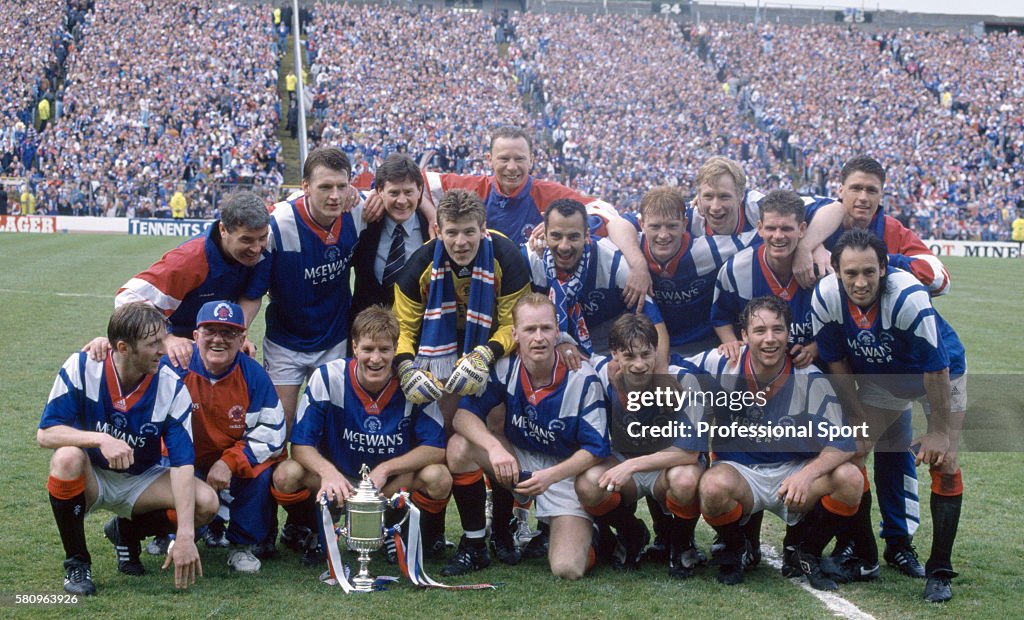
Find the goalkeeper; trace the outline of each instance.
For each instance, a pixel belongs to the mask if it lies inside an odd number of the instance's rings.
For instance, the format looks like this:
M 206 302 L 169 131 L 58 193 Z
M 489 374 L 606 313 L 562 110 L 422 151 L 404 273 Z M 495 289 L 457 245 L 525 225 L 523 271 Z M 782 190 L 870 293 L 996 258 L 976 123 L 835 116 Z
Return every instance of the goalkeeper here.
M 401 325 L 396 360 L 402 389 L 413 404 L 438 401 L 445 420 L 446 433 L 451 434 L 451 422 L 460 396 L 478 394 L 484 388 L 490 368 L 496 360 L 506 355 L 514 345 L 512 334 L 512 307 L 529 289 L 529 275 L 526 264 L 517 246 L 503 235 L 486 229 L 486 210 L 479 196 L 457 188 L 446 193 L 437 206 L 437 238 L 427 243 L 411 256 L 396 281 L 394 311 Z

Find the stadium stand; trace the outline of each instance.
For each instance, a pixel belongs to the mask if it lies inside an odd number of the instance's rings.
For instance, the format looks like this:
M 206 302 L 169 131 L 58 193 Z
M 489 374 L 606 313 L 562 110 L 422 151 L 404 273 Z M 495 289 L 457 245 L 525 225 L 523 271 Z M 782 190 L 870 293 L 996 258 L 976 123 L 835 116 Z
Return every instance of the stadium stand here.
M 488 17 L 482 13 L 424 11 L 413 16 L 407 11 L 390 7 L 366 5 L 319 4 L 310 30 L 309 51 L 314 102 L 319 96 L 326 106 L 312 129 L 319 142 L 340 147 L 354 157 L 357 171 L 363 162 L 372 166 L 394 151 L 406 151 L 418 156 L 433 150 L 432 164 L 441 169 L 484 172 L 479 162 L 486 149 L 487 130 L 506 124 L 526 125 L 529 121 L 513 86 L 513 74 L 508 60 L 499 56 Z
M 658 183 L 688 186 L 703 159 L 718 153 L 742 161 L 752 187 L 824 194 L 835 192 L 840 164 L 854 153 L 872 153 L 888 166 L 886 209 L 925 238 L 1003 240 L 1024 201 L 1024 38 L 1013 32 L 981 35 L 901 30 L 877 32 L 843 26 L 723 23 L 681 23 L 649 17 L 544 13 L 497 14 L 320 2 L 308 26 L 308 126 L 313 142 L 343 147 L 365 180 L 388 153 L 404 150 L 436 170 L 483 173 L 489 129 L 509 123 L 525 126 L 536 135 L 535 172 L 632 210 L 645 191 Z M 6 10 L 0 20 L 6 42 L 26 28 L 68 50 L 61 118 L 44 129 L 31 171 L 40 210 L 114 215 L 159 213 L 180 185 L 191 195 L 189 216 L 209 216 L 223 188 L 233 184 L 280 185 L 282 165 L 275 133 L 280 115 L 276 65 L 282 37 L 273 27 L 270 6 L 226 6 L 209 0 L 156 12 L 156 1 L 100 0 L 76 27 L 69 16 L 75 1 L 44 9 L 16 0 L 0 0 L 5 5 L 36 10 L 30 24 Z M 10 174 L 23 175 L 24 145 L 34 140 L 28 123 L 19 135 L 12 119 L 33 113 L 52 55 L 16 53 L 9 60 L 20 80 L 6 100 L 0 138 Z
M 231 5 L 209 0 L 170 5 L 157 1 L 101 0 L 86 18 L 82 45 L 69 53 L 64 100 L 64 118 L 41 136 L 35 183 L 39 210 L 77 214 L 148 215 L 165 209 L 173 193 L 180 188 L 192 196 L 189 216 L 209 217 L 226 186 L 278 186 L 281 182 L 280 145 L 275 136 L 279 115 L 276 38 L 267 8 Z
M 80 35 L 80 24 L 84 16 L 85 1 L 69 0 L 65 2 L 33 2 L 29 0 L 0 0 L 0 74 L 5 75 L 3 93 L 0 99 L 0 176 L 23 176 L 24 170 L 31 166 L 38 148 L 38 128 L 58 118 L 62 111 L 62 93 L 57 83 L 63 78 L 64 61 Z M 43 100 L 44 119 L 37 118 Z

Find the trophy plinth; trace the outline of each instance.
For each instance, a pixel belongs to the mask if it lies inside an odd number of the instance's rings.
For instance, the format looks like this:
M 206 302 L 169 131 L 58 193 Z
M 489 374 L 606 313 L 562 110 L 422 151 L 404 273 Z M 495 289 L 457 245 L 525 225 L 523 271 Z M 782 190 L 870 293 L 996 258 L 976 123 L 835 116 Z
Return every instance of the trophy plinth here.
M 356 592 L 372 592 L 375 579 L 368 573 L 368 564 L 371 558 L 370 554 L 383 546 L 383 530 L 385 502 L 369 478 L 369 468 L 364 464 L 361 469 L 362 480 L 356 490 L 355 494 L 346 501 L 346 526 L 343 532 L 348 549 L 358 552 L 358 559 L 360 566 L 358 574 L 350 580 Z

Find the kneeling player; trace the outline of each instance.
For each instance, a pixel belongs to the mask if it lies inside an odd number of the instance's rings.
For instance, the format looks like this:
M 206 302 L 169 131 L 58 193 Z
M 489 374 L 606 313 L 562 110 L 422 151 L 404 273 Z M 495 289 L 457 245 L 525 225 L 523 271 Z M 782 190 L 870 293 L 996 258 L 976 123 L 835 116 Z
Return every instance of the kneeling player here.
M 103 361 L 95 361 L 82 351 L 69 357 L 55 381 L 37 432 L 39 446 L 56 450 L 51 458 L 48 484 L 50 500 L 66 555 L 64 591 L 84 595 L 96 594 L 91 572 L 91 559 L 86 545 L 84 523 L 87 512 L 101 507 L 120 515 L 116 524 L 122 546 L 118 550 L 118 571 L 138 576 L 146 572 L 140 560 L 140 541 L 147 536 L 168 533 L 177 519 L 176 543 L 169 551 L 164 567 L 175 564 L 175 586 L 186 589 L 203 571 L 194 538 L 196 524 L 208 523 L 218 507 L 214 490 L 194 477 L 190 419 L 192 402 L 187 391 L 174 373 L 159 366 L 164 350 L 167 323 L 161 311 L 146 303 L 136 302 L 117 307 L 108 324 L 107 337 L 112 347 Z M 171 467 L 161 467 L 161 442 L 166 444 Z
M 490 558 L 485 545 L 484 492 L 480 468 L 486 469 L 491 478 L 520 496 L 534 497 L 537 517 L 550 523 L 549 564 L 555 576 L 572 580 L 581 578 L 593 563 L 591 519 L 580 504 L 573 485 L 575 477 L 607 457 L 611 453 L 607 437 L 605 405 L 599 379 L 587 363 L 578 370 L 570 370 L 554 349 L 559 333 L 554 304 L 544 295 L 531 292 L 518 301 L 513 309 L 513 336 L 518 347 L 516 354 L 498 361 L 491 371 L 486 390 L 479 396 L 467 396 L 461 400 L 453 421 L 456 432 L 448 444 L 448 464 L 455 477 L 475 481 L 458 489 L 475 500 L 459 504 L 464 532 L 457 554 L 441 574 L 454 575 L 489 566 Z M 507 494 L 494 493 L 493 523 L 508 523 L 512 516 L 512 500 Z M 489 432 L 486 421 L 493 409 L 504 420 L 502 436 Z
M 928 416 L 927 432 L 915 442 L 917 453 L 916 463 L 930 464 L 932 487 L 930 503 L 934 531 L 931 553 L 925 567 L 927 581 L 923 598 L 933 603 L 952 599 L 951 578 L 956 576 L 950 560 L 961 511 L 963 485 L 957 454 L 966 407 L 966 364 L 963 346 L 952 327 L 936 312 L 925 289 L 911 273 L 888 266 L 888 248 L 882 240 L 865 230 L 851 230 L 843 234 L 833 249 L 832 260 L 836 272 L 818 283 L 812 305 L 815 334 L 822 360 L 827 361 L 841 397 L 858 422 L 866 421 L 871 433 L 859 458 L 864 459 L 882 433 L 894 425 L 915 400 L 921 401 Z M 864 506 L 855 521 L 852 536 L 861 572 L 878 566 L 877 547 L 871 527 L 869 506 Z M 884 557 L 890 564 L 901 565 L 899 550 L 888 546 Z M 908 444 L 887 447 L 890 452 L 906 452 Z M 858 384 L 855 393 L 853 372 Z
M 735 366 L 723 355 L 713 350 L 691 360 L 717 380 L 718 387 L 730 395 L 730 406 L 716 410 L 713 444 L 715 464 L 702 476 L 699 489 L 702 515 L 718 534 L 725 547 L 719 558 L 719 582 L 731 586 L 743 581 L 743 556 L 747 543 L 741 524 L 753 513 L 768 509 L 787 522 L 783 576 L 805 575 L 815 589 L 834 590 L 837 584 L 822 571 L 820 554 L 840 526 L 857 512 L 863 485 L 863 475 L 850 461 L 855 449 L 853 440 L 828 431 L 844 427 L 843 415 L 828 379 L 812 365 L 796 370 L 786 350 L 791 318 L 789 306 L 778 298 L 764 296 L 751 300 L 740 316 L 741 332 L 745 345 Z M 772 431 L 793 431 L 779 435 Z
M 193 335 L 196 346 L 187 367 L 175 369 L 165 357 L 165 365 L 178 374 L 187 387 L 194 403 L 193 426 L 196 474 L 216 491 L 225 494 L 223 503 L 231 513 L 225 539 L 235 547 L 229 555 L 228 565 L 239 572 L 257 572 L 261 566 L 260 558 L 273 554 L 276 534 L 276 505 L 270 493 L 272 468 L 281 461 L 286 435 L 284 412 L 269 376 L 255 360 L 240 351 L 246 335 L 245 320 L 241 306 L 225 301 L 212 301 L 202 305 L 196 320 L 197 328 Z M 223 533 L 223 520 L 212 522 L 205 538 L 207 546 L 218 546 L 215 542 Z M 218 522 L 220 534 L 209 535 Z
M 451 477 L 444 464 L 446 440 L 438 404 L 415 405 L 406 399 L 392 366 L 399 334 L 399 323 L 390 311 L 376 305 L 361 312 L 352 324 L 354 358 L 337 360 L 319 367 L 312 376 L 297 410 L 296 423 L 292 430 L 292 459 L 280 464 L 273 475 L 274 495 L 289 513 L 290 522 L 314 531 L 318 529 L 311 490 L 340 506 L 354 494 L 362 464 L 369 465 L 371 482 L 386 497 L 403 488 L 411 490 L 414 503 L 423 511 L 421 523 L 425 556 L 435 556 L 444 552 L 443 511 L 451 490 Z M 323 557 L 313 534 L 306 543 L 306 564 L 317 564 Z
M 679 418 L 675 411 L 648 407 L 636 412 L 627 404 L 631 394 L 653 392 L 659 383 L 655 375 L 658 335 L 653 323 L 647 316 L 629 313 L 619 316 L 608 333 L 611 356 L 592 359 L 603 385 L 607 399 L 612 455 L 576 479 L 576 490 L 584 507 L 600 525 L 615 527 L 623 553 L 615 558 L 617 568 L 631 569 L 637 566 L 640 554 L 649 540 L 648 528 L 633 515 L 640 495 L 655 499 L 657 508 L 665 507 L 672 515 L 669 538 L 670 556 L 669 575 L 678 578 L 688 578 L 703 559 L 693 543 L 694 530 L 700 515 L 697 486 L 705 467 L 700 452 L 702 444 L 694 431 L 689 439 L 681 435 L 673 440 L 638 439 L 637 426 L 662 426 Z M 671 383 L 667 386 L 680 392 L 696 385 L 681 367 L 670 366 L 666 377 Z M 687 407 L 682 422 L 693 431 L 690 421 L 702 418 L 702 407 Z

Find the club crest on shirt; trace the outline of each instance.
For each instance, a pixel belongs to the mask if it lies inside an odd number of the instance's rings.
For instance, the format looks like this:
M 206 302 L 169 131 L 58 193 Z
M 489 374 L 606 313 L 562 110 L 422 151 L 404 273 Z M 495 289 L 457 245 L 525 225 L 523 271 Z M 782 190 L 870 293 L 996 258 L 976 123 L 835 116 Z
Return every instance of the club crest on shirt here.
M 233 405 L 228 411 L 228 415 L 229 419 L 233 422 L 240 422 L 244 417 L 245 413 L 245 409 L 240 405 Z
M 363 428 L 367 433 L 376 434 L 380 432 L 382 425 L 379 419 L 375 417 L 367 417 L 363 422 Z
M 857 334 L 856 339 L 858 344 L 863 347 L 869 347 L 875 345 L 875 339 L 873 333 L 869 330 L 862 330 Z

